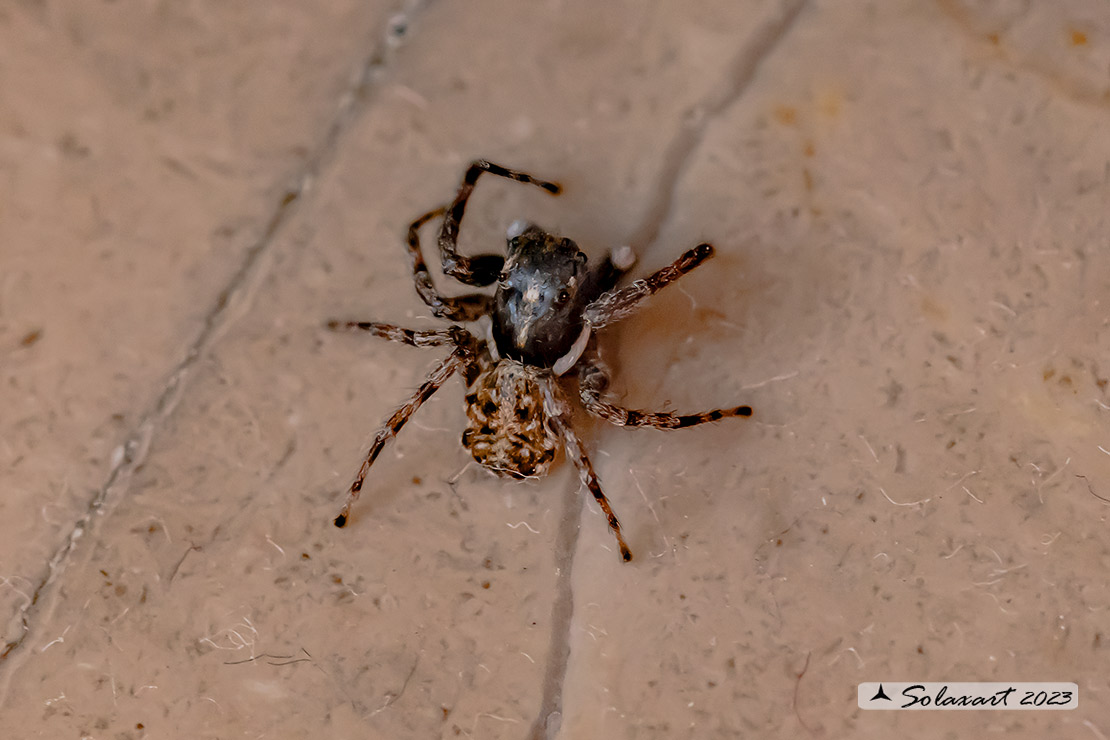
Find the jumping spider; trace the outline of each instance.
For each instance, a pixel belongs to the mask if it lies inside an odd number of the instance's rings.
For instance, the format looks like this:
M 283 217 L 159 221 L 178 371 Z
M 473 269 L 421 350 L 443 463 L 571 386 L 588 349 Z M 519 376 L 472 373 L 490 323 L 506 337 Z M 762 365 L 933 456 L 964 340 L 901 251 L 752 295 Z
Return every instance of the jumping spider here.
M 549 234 L 534 225 L 513 224 L 508 233 L 507 257 L 488 253 L 468 258 L 457 251 L 459 225 L 479 175 L 486 173 L 537 186 L 557 196 L 561 186 L 480 159 L 470 165 L 453 203 L 428 212 L 409 225 L 408 248 L 417 293 L 439 318 L 470 323 L 489 316 L 488 332 L 483 341 L 457 323 L 441 330 L 419 331 L 375 322 L 329 321 L 330 330 L 360 331 L 417 347 L 450 346 L 451 354 L 437 364 L 421 387 L 380 427 L 334 524 L 344 527 L 373 462 L 419 407 L 457 371 L 465 376 L 468 424 L 461 441 L 478 463 L 499 475 L 519 478 L 545 476 L 553 463 L 560 443 L 605 515 L 626 563 L 632 556 L 591 463 L 571 425 L 571 410 L 557 378 L 573 369 L 581 401 L 589 412 L 616 425 L 676 429 L 753 413 L 748 405 L 687 415 L 625 409 L 603 398 L 610 376 L 598 355 L 592 332 L 627 317 L 639 308 L 642 301 L 712 257 L 714 247 L 704 243 L 686 252 L 672 264 L 619 290 L 614 286 L 635 260 L 630 248 L 614 249 L 601 265 L 590 270 L 586 256 L 572 240 Z M 497 286 L 494 294 L 475 293 L 448 298 L 434 288 L 419 242 L 419 228 L 442 215 L 438 244 L 444 273 L 469 286 Z

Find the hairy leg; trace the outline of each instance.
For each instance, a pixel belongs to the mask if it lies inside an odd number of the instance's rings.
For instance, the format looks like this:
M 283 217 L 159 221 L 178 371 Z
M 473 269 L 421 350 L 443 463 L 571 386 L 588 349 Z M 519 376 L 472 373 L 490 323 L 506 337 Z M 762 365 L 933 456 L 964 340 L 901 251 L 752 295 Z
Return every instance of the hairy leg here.
M 622 277 L 636 263 L 636 255 L 630 246 L 621 246 L 610 249 L 605 258 L 592 272 L 590 280 L 597 297 L 614 288 Z
M 612 248 L 600 265 L 590 271 L 585 288 L 588 302 L 592 302 L 606 292 L 614 288 L 619 280 L 635 263 L 637 257 L 630 246 L 623 246 Z M 584 323 L 582 331 L 568 352 L 554 363 L 552 369 L 557 376 L 562 376 L 577 363 L 592 337 L 592 326 L 588 323 Z
M 604 493 L 592 464 L 572 426 L 568 404 L 563 400 L 554 380 L 546 379 L 544 383 L 545 408 L 555 432 L 559 435 L 563 442 L 567 456 L 573 463 L 578 471 L 581 481 L 594 497 L 607 519 L 608 525 L 617 541 L 622 561 L 627 562 L 632 559 L 632 555 L 622 535 L 620 524 L 607 498 Z
M 434 347 L 438 346 L 468 344 L 474 340 L 467 338 L 468 332 L 461 327 L 453 326 L 439 330 L 415 330 L 377 322 L 363 322 L 330 320 L 327 324 L 327 328 L 333 331 L 360 332 L 370 333 L 374 336 L 416 347 Z
M 337 527 L 344 527 L 349 519 L 351 508 L 359 497 L 365 479 L 370 468 L 386 445 L 394 438 L 413 415 L 455 372 L 466 368 L 474 363 L 474 351 L 472 346 L 468 344 L 457 345 L 453 353 L 437 364 L 420 388 L 384 422 L 376 434 L 366 457 L 349 489 L 344 505 L 334 522 Z
M 460 223 L 468 200 L 480 175 L 486 172 L 519 182 L 535 185 L 553 194 L 559 194 L 562 188 L 556 183 L 540 180 L 521 171 L 513 170 L 482 160 L 476 160 L 468 168 L 455 199 L 446 212 L 438 241 L 444 273 L 465 284 L 479 287 L 489 285 L 496 281 L 504 263 L 503 256 L 490 254 L 469 257 L 459 254 L 457 244 Z
M 436 316 L 454 321 L 473 321 L 488 312 L 492 297 L 482 294 L 474 294 L 452 297 L 444 296 L 435 288 L 426 263 L 423 257 L 418 231 L 429 221 L 446 213 L 447 207 L 443 206 L 427 213 L 414 221 L 408 229 L 407 243 L 416 291 L 423 301 L 431 308 Z
M 603 395 L 609 385 L 609 372 L 595 353 L 590 353 L 578 366 L 579 391 L 582 402 L 589 412 L 611 423 L 622 426 L 649 427 L 660 429 L 679 429 L 732 417 L 747 417 L 752 415 L 752 408 L 746 405 L 727 409 L 717 409 L 691 414 L 679 414 L 668 412 L 653 412 L 624 408 L 604 399 Z
M 639 307 L 641 302 L 701 264 L 713 255 L 714 249 L 710 244 L 701 244 L 685 253 L 670 265 L 645 278 L 636 281 L 624 288 L 609 291 L 585 308 L 584 317 L 593 328 L 597 329 L 616 322 L 634 313 Z

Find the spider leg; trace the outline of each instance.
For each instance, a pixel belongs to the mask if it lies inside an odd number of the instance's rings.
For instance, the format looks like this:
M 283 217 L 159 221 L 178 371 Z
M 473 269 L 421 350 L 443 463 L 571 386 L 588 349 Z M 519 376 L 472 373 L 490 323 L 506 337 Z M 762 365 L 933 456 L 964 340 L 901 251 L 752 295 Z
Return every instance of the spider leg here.
M 594 497 L 607 519 L 608 525 L 617 540 L 622 560 L 626 563 L 632 559 L 632 555 L 622 535 L 620 524 L 610 504 L 601 487 L 600 482 L 590 460 L 573 428 L 568 404 L 564 401 L 559 390 L 551 379 L 544 379 L 543 386 L 546 411 L 553 429 L 563 441 L 567 456 L 575 466 L 582 482 Z
M 455 199 L 446 212 L 438 241 L 444 273 L 465 284 L 479 287 L 489 285 L 496 281 L 504 263 L 503 256 L 490 254 L 469 257 L 459 254 L 457 244 L 460 223 L 468 200 L 480 175 L 486 172 L 523 183 L 536 185 L 553 194 L 559 194 L 562 187 L 555 183 L 541 180 L 520 171 L 513 170 L 482 160 L 477 160 L 468 167 Z
M 625 288 L 609 291 L 593 302 L 585 309 L 584 316 L 593 328 L 597 329 L 625 318 L 638 309 L 640 302 L 657 292 L 683 275 L 691 271 L 713 255 L 714 249 L 710 244 L 702 244 L 684 253 L 670 265 L 645 278 L 633 282 Z
M 620 426 L 651 427 L 658 429 L 678 429 L 732 417 L 747 417 L 752 415 L 752 408 L 746 405 L 727 409 L 715 409 L 698 413 L 682 415 L 669 412 L 651 412 L 625 408 L 604 400 L 602 396 L 609 385 L 609 371 L 595 353 L 591 353 L 578 366 L 579 391 L 582 402 L 589 412 L 609 422 Z
M 459 345 L 469 341 L 463 336 L 465 329 L 455 326 L 440 330 L 414 330 L 384 323 L 329 320 L 327 329 L 338 332 L 366 332 L 378 337 L 416 347 L 432 347 L 450 344 Z
M 612 290 L 621 279 L 635 263 L 637 257 L 630 247 L 623 246 L 610 249 L 604 260 L 596 267 L 591 270 L 588 280 L 588 287 L 584 287 L 591 303 L 606 292 Z
M 634 265 L 637 257 L 630 246 L 622 246 L 611 249 L 601 264 L 591 270 L 582 289 L 586 302 L 591 303 L 607 291 L 613 289 L 622 276 Z M 568 352 L 554 363 L 552 368 L 557 376 L 562 376 L 576 364 L 591 339 L 592 327 L 589 323 L 583 325 L 583 331 Z
M 455 348 L 454 352 L 438 364 L 427 377 L 426 381 L 413 395 L 388 418 L 376 434 L 366 457 L 349 489 L 344 505 L 334 522 L 337 527 L 343 527 L 348 521 L 352 507 L 359 497 L 366 476 L 370 468 L 382 450 L 398 433 L 413 414 L 456 372 L 474 362 L 473 349 L 470 344 L 460 344 Z
M 416 219 L 409 227 L 407 235 L 407 245 L 413 272 L 413 277 L 417 293 L 421 298 L 433 311 L 436 316 L 454 321 L 469 322 L 488 312 L 491 297 L 483 294 L 474 294 L 452 297 L 443 296 L 435 287 L 423 256 L 418 231 L 429 221 L 444 214 L 447 210 L 447 206 L 442 206 Z

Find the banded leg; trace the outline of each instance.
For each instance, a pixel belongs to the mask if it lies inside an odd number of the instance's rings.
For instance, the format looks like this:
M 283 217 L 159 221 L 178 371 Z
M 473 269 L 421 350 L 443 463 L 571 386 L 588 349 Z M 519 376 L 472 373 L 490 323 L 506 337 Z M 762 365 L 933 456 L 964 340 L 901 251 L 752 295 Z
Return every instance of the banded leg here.
M 489 285 L 497 280 L 504 263 L 504 258 L 499 255 L 490 254 L 467 257 L 458 253 L 457 244 L 460 223 L 468 200 L 480 175 L 486 172 L 523 183 L 535 185 L 553 194 L 559 194 L 562 188 L 556 183 L 540 180 L 520 171 L 513 170 L 482 160 L 476 160 L 468 168 L 455 199 L 446 212 L 438 241 L 444 273 L 465 284 L 479 287 Z
M 465 335 L 469 333 L 460 327 L 453 326 L 440 330 L 414 330 L 384 323 L 329 320 L 327 329 L 338 332 L 366 332 L 378 337 L 416 347 L 433 347 L 451 344 L 455 345 L 466 344 L 471 341 Z
M 608 292 L 589 305 L 584 312 L 584 316 L 593 328 L 597 329 L 625 318 L 635 312 L 642 301 L 697 267 L 714 254 L 714 248 L 708 244 L 701 244 L 685 253 L 670 265 L 645 278 L 636 281 L 624 288 Z
M 429 221 L 444 214 L 448 208 L 444 206 L 427 213 L 414 221 L 408 229 L 407 243 L 416 291 L 421 298 L 432 310 L 436 316 L 454 321 L 470 322 L 488 312 L 491 297 L 483 294 L 475 294 L 452 297 L 442 296 L 434 285 L 422 253 L 419 235 L 419 230 Z
M 603 399 L 603 395 L 609 385 L 609 371 L 595 354 L 591 354 L 578 367 L 579 389 L 581 400 L 589 412 L 609 422 L 620 426 L 651 427 L 658 429 L 679 429 L 732 417 L 749 417 L 752 413 L 751 407 L 746 405 L 727 409 L 718 409 L 685 415 L 668 412 L 651 412 L 624 408 Z
M 612 248 L 600 265 L 590 271 L 586 282 L 581 289 L 587 302 L 592 302 L 608 291 L 612 290 L 620 279 L 635 263 L 637 257 L 630 246 Z M 583 325 L 583 331 L 567 353 L 553 364 L 552 368 L 556 376 L 562 376 L 577 363 L 591 338 L 592 328 L 588 323 Z
M 636 262 L 636 256 L 631 247 L 623 246 L 610 249 L 602 263 L 592 270 L 589 278 L 591 295 L 598 297 L 614 288 L 618 282 Z M 591 297 L 591 302 L 597 299 Z
M 622 560 L 626 563 L 632 559 L 632 555 L 622 535 L 620 523 L 602 489 L 598 478 L 590 460 L 572 426 L 569 407 L 561 397 L 560 392 L 552 380 L 545 380 L 543 384 L 545 403 L 545 409 L 553 428 L 563 441 L 567 456 L 574 464 L 579 474 L 581 481 L 594 497 L 607 519 L 609 528 L 616 538 Z
M 408 401 L 395 411 L 377 432 L 366 458 L 348 492 L 345 503 L 334 522 L 337 527 L 343 527 L 348 521 L 353 504 L 358 500 L 365 478 L 370 468 L 383 449 L 398 433 L 411 416 L 457 371 L 472 362 L 472 350 L 468 345 L 457 346 L 454 352 L 436 366 L 428 376 L 425 382 Z

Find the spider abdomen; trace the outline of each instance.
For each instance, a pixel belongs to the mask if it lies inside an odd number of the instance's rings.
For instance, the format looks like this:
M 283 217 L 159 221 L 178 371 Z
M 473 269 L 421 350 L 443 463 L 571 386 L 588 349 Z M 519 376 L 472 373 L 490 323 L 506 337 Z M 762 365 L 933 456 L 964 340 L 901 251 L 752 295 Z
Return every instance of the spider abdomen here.
M 519 478 L 544 476 L 556 458 L 558 440 L 549 430 L 543 400 L 542 386 L 537 374 L 543 371 L 512 360 L 503 359 L 484 370 L 469 388 L 466 396 L 468 424 L 462 435 L 462 442 L 479 464 L 500 475 Z

